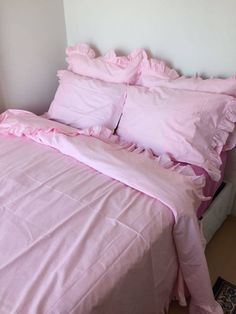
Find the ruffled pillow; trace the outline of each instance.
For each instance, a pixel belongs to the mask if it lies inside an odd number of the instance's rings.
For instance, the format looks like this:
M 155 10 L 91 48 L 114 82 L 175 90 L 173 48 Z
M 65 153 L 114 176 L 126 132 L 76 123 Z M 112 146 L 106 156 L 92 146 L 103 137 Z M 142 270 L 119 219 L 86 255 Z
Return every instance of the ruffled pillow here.
M 209 174 L 213 180 L 218 181 L 221 175 L 220 172 L 221 160 L 220 155 L 227 140 L 234 127 L 236 120 L 236 100 L 230 96 L 192 91 L 185 91 L 160 87 L 149 90 L 143 87 L 129 86 L 123 112 L 118 126 L 117 133 L 123 138 L 145 148 L 151 148 L 156 155 L 167 153 L 177 161 L 184 162 L 204 168 Z
M 59 83 L 60 83 L 52 103 L 47 114 L 47 117 L 74 127 L 81 129 L 97 126 L 104 126 L 113 130 L 115 129 L 121 116 L 126 95 L 126 85 L 110 83 L 95 79 L 78 75 L 69 71 L 58 71 Z
M 165 80 L 155 77 L 151 76 L 145 76 L 147 77 L 141 75 L 139 81 L 140 85 L 149 87 L 165 87 L 172 88 L 180 90 L 187 90 L 204 92 L 222 94 L 231 96 L 236 97 L 236 76 L 234 75 L 231 77 L 224 79 L 218 78 L 214 78 L 204 79 L 198 76 L 194 77 L 187 78 L 183 76 L 176 79 L 174 76 Z M 233 149 L 236 145 L 236 128 L 230 135 L 224 148 L 224 151 Z
M 146 51 L 142 49 L 138 49 L 125 56 L 117 56 L 114 50 L 110 50 L 103 56 L 97 57 L 94 50 L 86 44 L 79 44 L 75 46 L 67 48 L 66 52 L 67 56 L 68 69 L 73 72 L 82 75 L 110 82 L 119 83 L 127 83 L 133 85 L 142 85 L 142 81 L 161 79 L 175 79 L 179 77 L 178 73 L 173 69 L 167 66 L 165 62 L 158 59 L 148 58 Z
M 102 80 L 107 82 L 135 84 L 138 78 L 139 74 L 139 68 L 141 63 L 147 56 L 145 51 L 141 49 L 135 51 L 126 56 L 117 56 L 115 52 L 111 50 L 103 56 L 96 57 L 95 52 L 88 45 L 84 44 L 79 44 L 74 47 L 67 48 L 66 52 L 67 56 L 66 60 L 68 64 L 68 69 L 73 72 L 81 75 Z
M 188 90 L 204 92 L 213 93 L 223 94 L 231 96 L 236 97 L 236 79 L 235 75 L 231 77 L 226 79 L 214 78 L 204 79 L 198 76 L 188 78 L 184 76 L 179 77 L 175 78 L 173 73 L 173 78 L 168 78 L 165 80 L 161 80 L 155 79 L 143 82 L 140 85 L 148 87 L 165 87 L 172 88 L 180 90 Z M 169 69 L 165 71 L 172 73 Z

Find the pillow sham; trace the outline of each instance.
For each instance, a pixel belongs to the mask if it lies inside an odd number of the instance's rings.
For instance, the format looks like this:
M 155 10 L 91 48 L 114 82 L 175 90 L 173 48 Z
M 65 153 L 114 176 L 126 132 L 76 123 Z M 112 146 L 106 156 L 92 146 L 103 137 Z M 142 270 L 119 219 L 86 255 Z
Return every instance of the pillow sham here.
M 118 126 L 117 133 L 124 139 L 135 143 L 145 148 L 151 148 L 156 155 L 164 153 L 168 154 L 177 161 L 189 163 L 204 168 L 215 181 L 220 180 L 220 167 L 221 163 L 220 154 L 225 144 L 230 132 L 232 132 L 236 121 L 236 102 L 231 96 L 189 91 L 183 91 L 161 87 L 149 90 L 143 87 L 129 86 L 127 90 L 127 97 L 124 106 L 123 114 Z
M 116 83 L 124 83 L 135 84 L 137 80 L 139 73 L 139 68 L 141 63 L 143 59 L 147 57 L 145 51 L 141 49 L 135 51 L 131 53 L 127 56 L 117 56 L 115 52 L 111 50 L 103 56 L 96 57 L 95 52 L 86 44 L 79 44 L 74 47 L 67 48 L 66 52 L 67 56 L 66 60 L 68 64 L 68 70 L 81 75 L 102 80 L 104 81 Z
M 121 115 L 126 94 L 126 86 L 122 84 L 107 83 L 102 81 L 81 76 L 78 75 L 66 70 L 58 71 L 59 85 L 53 101 L 51 104 L 47 115 L 49 119 L 52 119 L 80 129 L 88 128 L 94 126 L 104 126 L 113 130 L 116 128 Z
M 147 75 L 142 75 L 142 72 L 139 81 L 139 85 L 150 87 L 155 87 L 155 86 L 172 88 L 180 90 L 188 90 L 205 92 L 223 94 L 231 96 L 236 97 L 236 76 L 234 75 L 226 79 L 215 78 L 203 79 L 200 77 L 193 77 L 187 78 L 183 76 L 176 79 L 172 79 L 160 80 L 153 76 Z M 231 149 L 236 146 L 236 127 L 234 131 L 230 136 L 223 150 L 226 151 Z
M 205 92 L 223 94 L 231 96 L 236 97 L 236 80 L 235 76 L 226 79 L 214 78 L 204 79 L 200 77 L 191 77 L 189 78 L 182 76 L 178 78 L 162 80 L 158 80 L 152 76 L 145 76 L 141 74 L 139 81 L 139 85 L 147 87 L 165 87 L 177 89 L 182 90 L 188 90 Z
M 142 85 L 142 80 L 146 81 L 151 77 L 154 81 L 157 79 L 162 80 L 171 79 L 175 79 L 179 77 L 178 73 L 173 69 L 171 68 L 162 60 L 151 58 L 149 59 L 145 49 L 138 49 L 125 56 L 117 56 L 113 49 L 111 50 L 103 56 L 97 57 L 93 49 L 92 49 L 86 44 L 79 44 L 73 47 L 68 47 L 66 51 L 67 56 L 66 60 L 68 64 L 68 69 L 73 72 L 82 75 L 103 80 L 108 82 L 121 83 L 126 83 L 136 85 Z

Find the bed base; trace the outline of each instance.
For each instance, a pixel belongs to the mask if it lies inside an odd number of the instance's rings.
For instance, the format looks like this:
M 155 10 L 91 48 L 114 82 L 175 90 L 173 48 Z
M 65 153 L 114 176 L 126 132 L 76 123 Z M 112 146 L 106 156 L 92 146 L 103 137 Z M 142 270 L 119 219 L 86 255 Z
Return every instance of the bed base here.
M 231 212 L 232 202 L 231 203 L 232 193 L 232 183 L 230 182 L 224 182 L 225 184 L 223 188 L 220 193 L 216 196 L 207 210 L 204 214 L 202 220 L 203 232 L 205 236 L 207 243 L 210 241 L 216 232 L 220 227 Z

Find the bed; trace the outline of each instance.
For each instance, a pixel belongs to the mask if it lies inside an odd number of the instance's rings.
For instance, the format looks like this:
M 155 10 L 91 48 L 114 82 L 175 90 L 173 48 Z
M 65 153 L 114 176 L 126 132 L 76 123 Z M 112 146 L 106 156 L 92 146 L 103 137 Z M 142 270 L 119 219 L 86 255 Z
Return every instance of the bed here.
M 89 115 L 72 107 L 72 113 L 69 117 L 68 103 L 74 102 L 75 96 L 70 89 L 76 85 L 66 83 L 64 91 L 59 90 L 47 115 L 42 117 L 20 110 L 8 110 L 0 116 L 0 255 L 0 312 L 4 314 L 15 313 L 76 313 L 80 314 L 115 313 L 155 314 L 167 313 L 170 301 L 175 297 L 184 306 L 190 293 L 190 314 L 222 313 L 222 308 L 214 301 L 204 252 L 203 237 L 197 216 L 197 210 L 203 201 L 210 200 L 203 192 L 206 177 L 184 159 L 177 162 L 167 154 L 160 154 L 152 151 L 132 138 L 137 131 L 126 136 L 124 102 L 128 101 L 127 84 L 117 87 L 118 82 L 111 82 L 116 85 L 103 86 L 101 82 L 110 80 L 103 68 L 100 82 L 90 81 L 86 78 L 79 78 L 84 92 L 83 101 L 88 98 L 96 82 L 96 89 L 92 97 L 93 105 L 95 95 L 104 88 L 106 94 L 99 95 L 99 103 L 106 101 L 106 105 L 98 110 L 89 104 Z M 128 63 L 125 74 L 121 72 L 119 59 L 119 75 L 111 75 L 121 80 L 133 73 L 144 54 L 142 50 L 135 55 L 133 69 Z M 88 46 L 83 45 L 69 50 L 69 55 L 74 58 L 77 52 L 83 50 L 82 56 L 93 57 Z M 209 170 L 204 162 L 205 168 L 212 177 L 219 180 L 222 176 L 215 163 Z M 59 74 L 61 83 L 66 75 L 72 80 L 77 70 L 69 66 L 70 73 L 64 71 Z M 116 100 L 110 112 L 107 108 L 108 98 Z M 233 131 L 234 122 L 228 118 L 228 127 Z M 84 126 L 74 125 L 81 120 Z M 161 98 L 165 99 L 163 88 Z M 122 117 L 118 112 L 122 107 Z M 121 92 L 125 88 L 125 97 Z M 144 97 L 148 94 L 145 88 Z M 138 89 L 139 97 L 142 89 Z

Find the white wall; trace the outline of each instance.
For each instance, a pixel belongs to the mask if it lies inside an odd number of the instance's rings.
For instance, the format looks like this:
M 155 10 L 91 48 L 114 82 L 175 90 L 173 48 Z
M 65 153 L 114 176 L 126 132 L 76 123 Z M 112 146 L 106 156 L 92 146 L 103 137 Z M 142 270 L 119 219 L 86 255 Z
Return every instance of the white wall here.
M 66 39 L 63 4 L 63 0 L 0 0 L 0 110 L 7 108 L 20 108 L 33 111 L 37 113 L 41 113 L 47 110 L 54 93 L 57 85 L 56 70 L 64 67 L 64 52 L 66 44 Z
M 145 47 L 150 49 L 155 56 L 163 58 L 169 61 L 177 68 L 181 70 L 184 74 L 203 73 L 207 75 L 230 75 L 236 71 L 236 0 L 126 0 L 79 0 L 64 0 L 68 44 L 72 45 L 78 42 L 87 42 L 93 44 L 102 52 L 113 47 L 126 52 L 134 48 Z
M 102 53 L 111 48 L 126 52 L 138 47 L 143 47 L 151 50 L 154 56 L 163 58 L 169 61 L 185 74 L 191 74 L 197 72 L 209 75 L 229 75 L 236 72 L 236 24 L 234 16 L 236 11 L 236 0 L 228 0 L 121 0 L 117 1 L 113 0 L 64 0 L 68 44 L 83 42 L 94 44 Z M 66 41 L 63 0 L 0 0 L 0 112 L 5 108 L 22 108 L 41 113 L 47 109 L 57 87 L 56 70 L 65 67 L 64 58 L 64 52 Z

